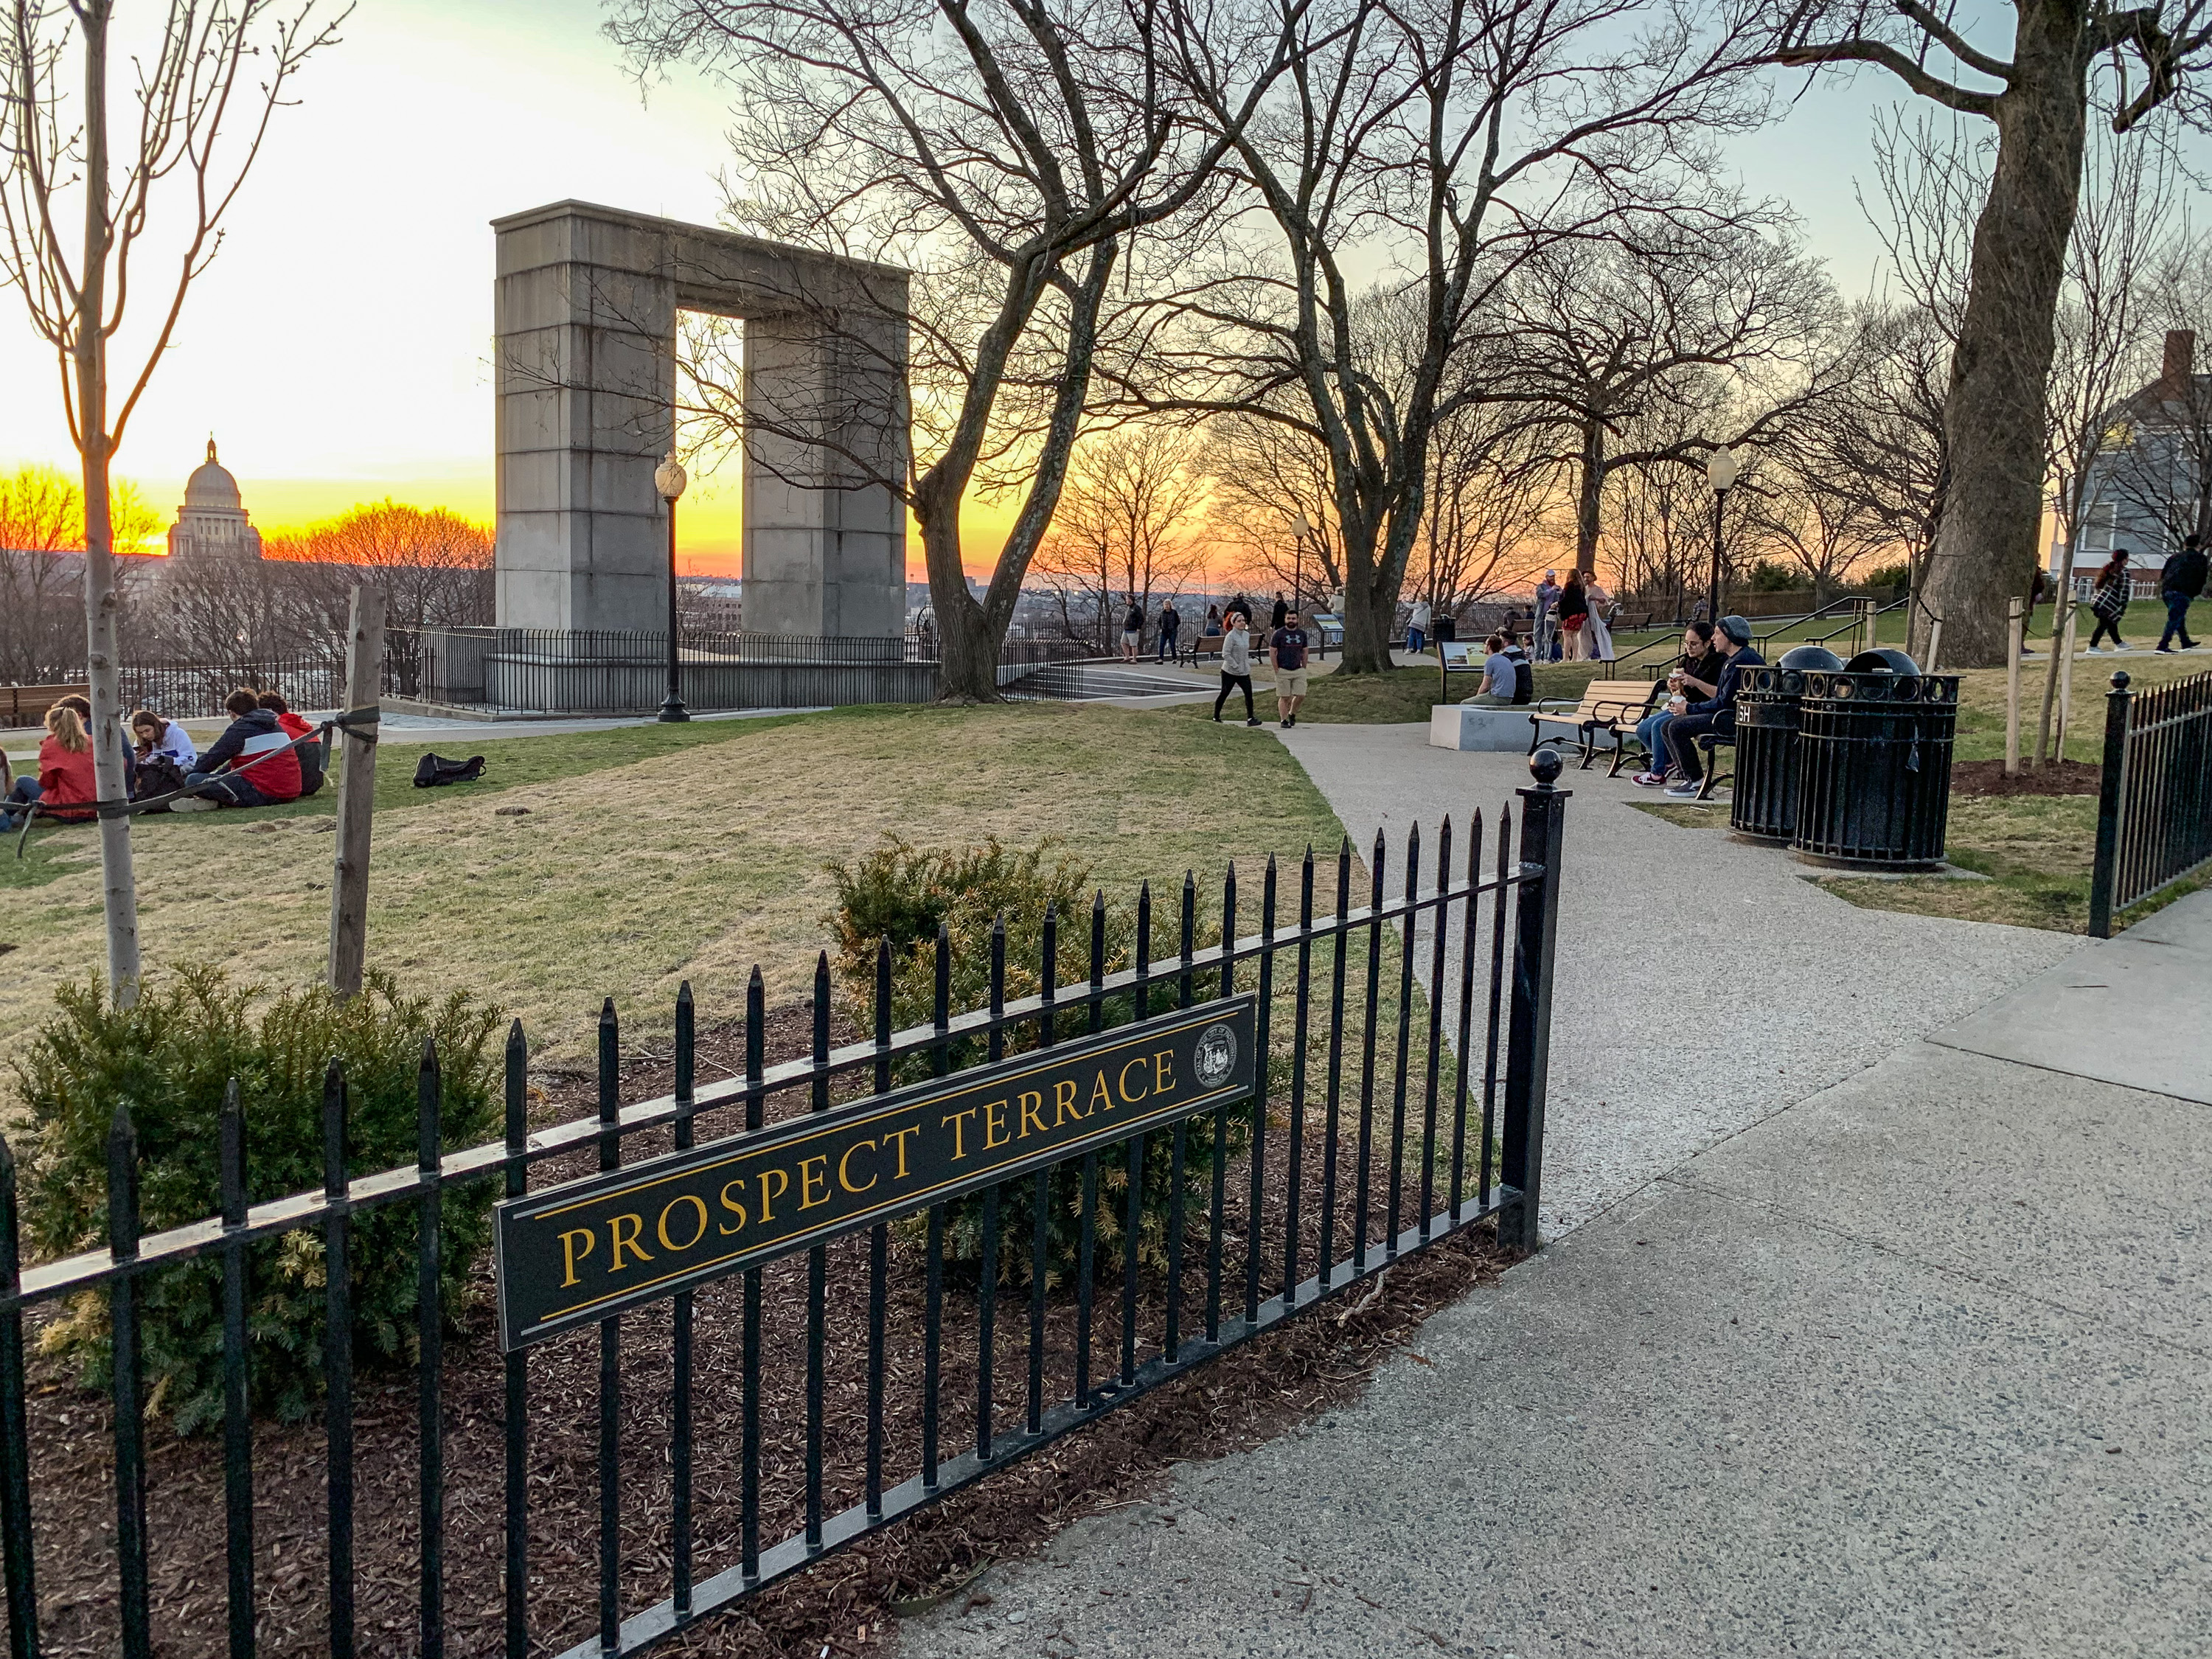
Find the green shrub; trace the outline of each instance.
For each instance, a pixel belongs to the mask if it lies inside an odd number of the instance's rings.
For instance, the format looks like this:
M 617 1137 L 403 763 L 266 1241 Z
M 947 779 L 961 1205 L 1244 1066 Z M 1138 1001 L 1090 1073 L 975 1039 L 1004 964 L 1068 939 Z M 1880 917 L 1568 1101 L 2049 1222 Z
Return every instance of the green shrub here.
M 143 1230 L 149 1233 L 207 1218 L 220 1210 L 220 1121 L 227 1082 L 238 1079 L 246 1133 L 248 1199 L 257 1204 L 321 1186 L 323 1071 L 335 1054 L 349 1082 L 348 1170 L 360 1176 L 415 1162 L 417 1073 L 424 1037 L 434 1037 L 441 1065 L 442 1142 L 453 1149 L 489 1139 L 500 1127 L 498 1012 L 459 992 L 438 1005 L 402 996 L 390 976 L 372 973 L 362 995 L 339 1003 L 323 988 L 276 995 L 208 966 L 147 980 L 133 1007 L 112 1006 L 98 976 L 57 992 L 57 1012 L 11 1067 L 27 1128 L 20 1152 L 23 1227 L 29 1251 L 47 1259 L 106 1245 L 106 1142 L 115 1109 L 127 1107 L 137 1137 Z M 251 1248 L 248 1315 L 252 1395 L 255 1407 L 290 1421 L 303 1418 L 323 1390 L 325 1255 L 319 1230 L 292 1232 Z M 222 1419 L 221 1261 L 205 1256 L 140 1279 L 149 1406 L 188 1434 Z M 408 1362 L 416 1352 L 417 1215 L 410 1202 L 356 1213 L 350 1243 L 355 1354 L 364 1364 Z M 492 1191 L 487 1182 L 444 1196 L 441 1303 L 449 1322 L 464 1309 L 471 1273 L 488 1238 Z M 111 1356 L 105 1290 L 80 1296 L 40 1332 L 41 1351 L 65 1358 L 85 1387 L 106 1387 Z
M 1905 561 L 1897 561 L 1865 568 L 1856 573 L 1852 579 L 1854 586 L 1868 589 L 1892 588 L 1901 592 L 1908 586 L 1911 579 L 1911 566 Z
M 1006 931 L 1005 999 L 1010 1003 L 1040 992 L 1042 926 L 1048 907 L 1058 913 L 1056 982 L 1063 993 L 1088 981 L 1094 896 L 1090 867 L 1066 854 L 1048 862 L 1058 843 L 1049 839 L 1026 849 L 1008 849 L 994 837 L 966 850 L 928 851 L 888 836 L 884 845 L 853 863 L 825 866 L 836 883 L 839 902 L 827 920 L 837 945 L 833 968 L 850 1012 L 864 1030 L 872 1030 L 879 942 L 888 938 L 892 949 L 892 1015 L 895 1030 L 928 1023 L 933 1016 L 937 935 L 942 924 L 951 944 L 949 1010 L 954 1015 L 988 1006 L 992 929 L 1001 917 Z M 1146 1268 L 1164 1268 L 1171 1195 L 1171 1129 L 1146 1137 L 1138 1249 Z M 1074 1275 L 1080 1239 L 1080 1164 L 1056 1169 L 1048 1184 L 1047 1283 L 1058 1285 Z M 1100 1148 L 1099 1203 L 1094 1215 L 1101 1273 L 1118 1262 L 1127 1210 L 1127 1158 L 1122 1144 Z M 1001 1188 L 1000 1259 L 1003 1275 L 1026 1283 L 1032 1261 L 1035 1181 L 1026 1176 Z M 1185 1207 L 1188 1222 L 1203 1221 L 1210 1200 L 1214 1115 L 1190 1119 L 1186 1135 Z M 979 1194 L 948 1206 L 945 1230 L 946 1258 L 957 1264 L 981 1262 L 983 1203 Z M 1110 975 L 1134 963 L 1133 910 L 1109 903 L 1106 910 L 1105 971 Z M 1179 946 L 1180 895 L 1155 912 L 1154 956 L 1172 956 Z M 1231 1112 L 1227 1153 L 1233 1158 L 1249 1141 L 1249 1109 L 1240 1105 Z M 973 1038 L 949 1044 L 949 1069 L 962 1070 L 985 1059 L 983 1045 Z M 1122 994 L 1108 1002 L 1104 1023 L 1110 1028 L 1136 1018 L 1135 998 Z M 1033 1022 L 1006 1033 L 1006 1053 L 1018 1054 L 1037 1046 Z M 909 1084 L 930 1075 L 929 1057 L 915 1056 L 902 1063 L 896 1080 Z M 1152 987 L 1152 1013 L 1166 1012 L 1175 994 L 1171 981 Z M 1055 1033 L 1064 1041 L 1088 1025 L 1079 1010 L 1062 1018 Z M 1218 940 L 1218 922 L 1199 937 L 1201 946 Z M 901 1230 L 902 1238 L 919 1235 L 920 1221 Z

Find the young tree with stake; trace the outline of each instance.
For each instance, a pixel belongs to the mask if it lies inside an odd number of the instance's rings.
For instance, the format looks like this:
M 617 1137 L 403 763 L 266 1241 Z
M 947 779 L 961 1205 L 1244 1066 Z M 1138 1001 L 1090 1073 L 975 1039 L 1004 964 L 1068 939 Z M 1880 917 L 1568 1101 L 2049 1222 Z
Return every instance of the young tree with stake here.
M 159 33 L 135 58 L 134 125 L 120 154 L 111 151 L 109 99 L 116 0 L 3 0 L 0 31 L 0 270 L 21 295 L 33 325 L 56 352 L 70 430 L 81 458 L 83 489 L 87 652 L 97 787 L 102 799 L 121 800 L 125 786 L 110 471 L 127 426 L 173 337 L 189 289 L 219 249 L 223 221 L 258 155 L 289 82 L 313 50 L 335 41 L 344 16 L 317 23 L 314 0 L 286 15 L 264 0 L 168 0 Z M 118 1003 L 135 1000 L 140 962 L 128 817 L 103 815 L 100 825 L 109 978 Z M 133 258 L 163 261 L 153 283 L 152 334 L 117 374 L 112 351 L 133 294 Z

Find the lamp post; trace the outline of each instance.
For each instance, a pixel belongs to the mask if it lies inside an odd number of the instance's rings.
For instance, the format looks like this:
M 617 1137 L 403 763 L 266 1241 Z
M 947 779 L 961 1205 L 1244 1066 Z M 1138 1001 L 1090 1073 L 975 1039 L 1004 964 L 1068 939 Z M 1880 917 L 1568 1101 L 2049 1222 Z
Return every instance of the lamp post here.
M 680 695 L 680 667 L 678 641 L 678 602 L 676 553 L 676 504 L 687 486 L 688 478 L 672 447 L 665 459 L 657 467 L 654 476 L 655 488 L 666 504 L 668 521 L 669 579 L 667 634 L 667 694 L 658 716 L 661 722 L 687 722 L 690 717 Z
M 1723 515 L 1726 494 L 1736 483 L 1740 466 L 1732 449 L 1723 445 L 1713 450 L 1706 464 L 1707 477 L 1714 495 L 1713 548 L 1708 599 L 1707 621 L 1717 623 L 1720 615 L 1723 560 Z
M 1292 524 L 1296 543 L 1292 603 L 1297 609 L 1302 602 L 1303 578 L 1303 558 L 1306 538 L 1312 533 L 1312 526 L 1302 512 L 1294 514 Z

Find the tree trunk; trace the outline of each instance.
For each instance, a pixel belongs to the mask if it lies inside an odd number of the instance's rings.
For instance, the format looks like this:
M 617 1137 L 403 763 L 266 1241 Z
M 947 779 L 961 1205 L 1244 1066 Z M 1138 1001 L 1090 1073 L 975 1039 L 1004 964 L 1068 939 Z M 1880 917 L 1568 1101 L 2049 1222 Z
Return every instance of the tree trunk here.
M 1601 528 L 1601 503 L 1606 470 L 1606 435 L 1602 422 L 1592 418 L 1583 424 L 1583 453 L 1580 459 L 1577 514 L 1577 570 L 1596 571 L 1596 552 Z
M 85 48 L 86 118 L 84 252 L 73 351 L 82 464 L 86 549 L 85 582 L 88 678 L 93 709 L 92 735 L 97 793 L 102 800 L 121 800 L 127 793 L 119 677 L 118 621 L 121 600 L 116 588 L 110 507 L 111 446 L 106 423 L 105 280 L 110 248 L 106 80 L 109 5 L 96 3 L 82 12 Z M 127 816 L 102 817 L 100 823 L 108 975 L 112 995 L 118 1007 L 136 1003 L 141 971 L 130 820 Z
M 1375 559 L 1376 526 L 1364 516 L 1339 513 L 1345 551 L 1345 600 L 1344 637 L 1338 672 L 1380 674 L 1395 667 L 1390 657 L 1389 641 L 1395 622 L 1399 585 Z
M 922 537 L 939 655 L 939 700 L 943 702 L 990 702 L 1002 701 L 998 684 L 999 639 L 985 608 L 969 592 L 962 562 L 957 499 L 944 514 L 927 499 L 916 503 L 916 518 Z
M 1945 508 L 1913 617 L 1915 644 L 1923 647 L 1930 622 L 1943 619 L 1945 667 L 1993 666 L 2004 662 L 2008 628 L 2004 599 L 2027 588 L 2035 561 L 2043 495 L 2046 383 L 2054 353 L 2055 314 L 2081 181 L 2087 112 L 2084 18 L 2080 0 L 2021 0 L 2015 44 L 2014 85 L 1996 100 L 1998 151 L 1990 191 L 1976 227 L 1966 299 L 1943 416 L 1949 465 Z

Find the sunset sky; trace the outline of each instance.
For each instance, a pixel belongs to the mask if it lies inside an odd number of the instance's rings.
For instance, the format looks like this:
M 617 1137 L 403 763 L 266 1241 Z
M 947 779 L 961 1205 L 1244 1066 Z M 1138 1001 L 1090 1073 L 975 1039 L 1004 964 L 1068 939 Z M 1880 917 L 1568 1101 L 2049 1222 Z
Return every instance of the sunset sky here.
M 167 522 L 212 430 L 258 526 L 281 531 L 385 495 L 489 520 L 492 514 L 491 218 L 568 197 L 710 223 L 716 216 L 725 109 L 710 88 L 685 77 L 641 90 L 599 33 L 597 0 L 362 0 L 338 45 L 308 64 L 232 218 L 222 254 L 191 292 L 177 341 L 126 434 L 117 471 L 139 482 Z M 1791 198 L 1846 293 L 1865 290 L 1878 252 L 1853 198 L 1853 179 L 1870 173 L 1869 112 L 1891 89 L 1874 76 L 1804 94 L 1782 125 L 1735 149 L 1751 189 Z M 74 469 L 51 355 L 25 322 L 17 295 L 0 291 L 0 468 L 34 460 Z M 739 540 L 735 465 L 696 483 L 681 520 L 688 560 L 700 570 L 736 571 Z M 984 517 L 970 526 L 970 568 L 994 553 L 1000 522 Z

